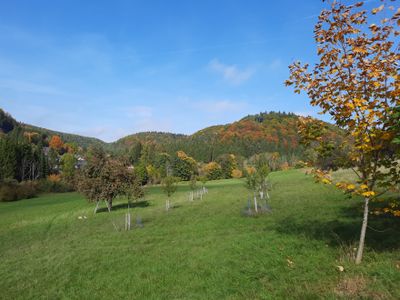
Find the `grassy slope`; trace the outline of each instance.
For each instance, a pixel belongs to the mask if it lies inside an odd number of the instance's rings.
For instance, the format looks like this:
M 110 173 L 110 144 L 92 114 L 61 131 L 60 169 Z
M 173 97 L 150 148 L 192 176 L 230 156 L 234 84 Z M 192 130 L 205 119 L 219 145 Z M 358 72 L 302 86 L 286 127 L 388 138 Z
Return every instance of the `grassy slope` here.
M 143 217 L 144 229 L 115 232 L 112 222 L 122 227 L 125 210 L 122 203 L 117 203 L 113 213 L 102 212 L 93 217 L 93 206 L 74 193 L 43 196 L 39 198 L 11 203 L 0 203 L 0 299 L 45 298 L 53 299 L 64 298 L 84 299 L 115 298 L 145 299 L 168 298 L 213 299 L 226 298 L 233 299 L 320 298 L 335 298 L 341 294 L 351 297 L 356 293 L 365 297 L 400 298 L 400 271 L 396 266 L 399 261 L 399 224 L 397 220 L 372 217 L 371 225 L 381 229 L 387 226 L 394 228 L 382 233 L 369 230 L 367 237 L 368 250 L 362 266 L 355 266 L 346 257 L 352 251 L 351 242 L 357 239 L 361 219 L 357 199 L 349 200 L 329 186 L 314 184 L 311 178 L 297 171 L 272 173 L 273 187 L 271 205 L 274 212 L 254 218 L 240 216 L 246 203 L 247 193 L 240 180 L 217 181 L 208 183 L 210 192 L 203 201 L 187 202 L 187 187 L 182 186 L 173 198 L 177 207 L 167 213 L 163 210 L 165 198 L 158 187 L 150 188 L 146 202 L 137 207 L 132 212 Z M 347 271 L 339 274 L 336 265 L 343 265 Z M 88 220 L 78 220 L 79 215 L 88 215 Z M 295 263 L 288 267 L 287 258 Z

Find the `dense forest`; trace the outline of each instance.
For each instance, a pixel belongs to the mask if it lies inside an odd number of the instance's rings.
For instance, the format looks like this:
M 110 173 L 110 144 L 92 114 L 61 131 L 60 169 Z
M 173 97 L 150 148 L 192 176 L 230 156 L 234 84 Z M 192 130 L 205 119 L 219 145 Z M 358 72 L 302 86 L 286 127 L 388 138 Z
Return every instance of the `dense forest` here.
M 185 135 L 156 132 L 139 133 L 122 138 L 113 144 L 113 150 L 121 153 L 129 151 L 134 151 L 138 144 L 152 143 L 159 152 L 165 152 L 171 155 L 177 151 L 181 150 L 199 161 L 208 162 L 215 160 L 218 156 L 228 153 L 248 158 L 255 154 L 265 152 L 277 152 L 282 156 L 289 157 L 301 155 L 302 149 L 299 143 L 299 137 L 297 133 L 297 127 L 298 115 L 284 113 L 270 112 L 245 117 L 245 118 L 230 124 L 214 126 L 203 129 L 191 135 Z

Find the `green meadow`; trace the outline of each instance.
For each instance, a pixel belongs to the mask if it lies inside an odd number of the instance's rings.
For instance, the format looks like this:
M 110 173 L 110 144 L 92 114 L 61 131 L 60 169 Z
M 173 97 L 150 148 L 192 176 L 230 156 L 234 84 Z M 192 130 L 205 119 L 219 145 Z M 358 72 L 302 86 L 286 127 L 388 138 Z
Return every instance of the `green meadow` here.
M 270 204 L 272 211 L 252 217 L 242 215 L 247 203 L 248 193 L 242 180 L 233 179 L 207 182 L 209 192 L 202 200 L 188 201 L 189 186 L 182 183 L 172 198 L 173 210 L 165 211 L 165 196 L 159 186 L 147 187 L 145 200 L 134 204 L 131 209 L 133 229 L 129 231 L 123 230 L 127 208 L 125 199 L 117 199 L 111 213 L 107 212 L 104 205 L 99 213 L 93 214 L 94 206 L 77 193 L 48 194 L 32 199 L 0 204 L 0 299 L 321 299 L 353 298 L 368 299 L 400 299 L 400 219 L 371 215 L 367 236 L 365 258 L 360 266 L 353 263 L 354 249 L 357 245 L 362 215 L 362 200 L 354 198 L 349 199 L 333 187 L 315 183 L 311 177 L 298 170 L 270 173 L 272 185 Z M 134 226 L 137 216 L 142 220 L 143 228 Z

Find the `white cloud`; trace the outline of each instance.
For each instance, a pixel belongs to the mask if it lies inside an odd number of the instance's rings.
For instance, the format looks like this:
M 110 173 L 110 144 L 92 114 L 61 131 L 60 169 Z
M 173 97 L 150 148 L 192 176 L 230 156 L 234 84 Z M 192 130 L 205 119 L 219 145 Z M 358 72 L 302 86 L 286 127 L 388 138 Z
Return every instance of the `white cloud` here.
M 246 81 L 251 78 L 255 71 L 252 69 L 248 68 L 244 70 L 240 70 L 236 65 L 227 65 L 222 63 L 217 59 L 213 59 L 209 64 L 209 68 L 213 71 L 222 75 L 224 79 L 225 80 L 230 83 L 236 85 L 238 85 Z

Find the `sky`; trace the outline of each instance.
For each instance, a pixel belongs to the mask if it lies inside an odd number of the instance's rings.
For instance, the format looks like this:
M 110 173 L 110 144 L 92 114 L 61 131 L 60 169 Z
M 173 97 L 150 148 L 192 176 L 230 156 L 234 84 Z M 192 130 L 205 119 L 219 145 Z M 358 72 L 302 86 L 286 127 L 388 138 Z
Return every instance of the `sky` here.
M 306 95 L 293 94 L 293 89 L 285 87 L 283 83 L 289 76 L 288 65 L 295 60 L 313 63 L 316 59 L 316 47 L 313 38 L 313 29 L 319 12 L 328 5 L 319 0 L 290 1 L 216 0 L 154 0 L 100 1 L 53 0 L 19 1 L 0 0 L 0 107 L 14 116 L 18 121 L 55 130 L 95 137 L 110 142 L 129 134 L 142 131 L 159 131 L 189 134 L 208 126 L 229 123 L 250 114 L 266 111 L 283 111 L 318 117 L 318 109 L 310 106 Z

